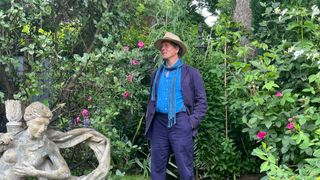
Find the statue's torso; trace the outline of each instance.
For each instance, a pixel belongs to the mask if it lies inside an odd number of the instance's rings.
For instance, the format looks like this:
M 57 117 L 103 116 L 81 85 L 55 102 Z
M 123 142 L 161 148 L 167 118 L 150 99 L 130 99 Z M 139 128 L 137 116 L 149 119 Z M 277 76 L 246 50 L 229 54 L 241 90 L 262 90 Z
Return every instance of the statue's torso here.
M 24 166 L 22 165 L 28 166 L 30 165 L 36 168 L 41 166 L 44 162 L 48 155 L 48 151 L 50 151 L 49 146 L 49 140 L 45 137 L 40 140 L 30 140 L 27 135 L 25 131 L 14 138 L 13 142 L 9 145 L 8 149 L 4 152 L 0 159 L 0 180 L 11 179 L 18 179 L 18 177 L 14 175 L 11 171 L 14 166 Z

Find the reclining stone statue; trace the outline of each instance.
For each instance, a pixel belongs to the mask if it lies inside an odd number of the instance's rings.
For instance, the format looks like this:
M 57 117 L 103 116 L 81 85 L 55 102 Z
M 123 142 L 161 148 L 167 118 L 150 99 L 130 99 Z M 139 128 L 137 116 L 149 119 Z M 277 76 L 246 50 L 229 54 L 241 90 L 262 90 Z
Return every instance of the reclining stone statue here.
M 110 143 L 108 139 L 93 129 L 83 128 L 74 129 L 67 132 L 62 132 L 49 129 L 47 130 L 48 125 L 52 116 L 50 109 L 40 102 L 35 102 L 31 104 L 25 109 L 24 118 L 26 128 L 16 126 L 15 128 L 9 127 L 8 125 L 21 125 L 18 123 L 19 115 L 11 115 L 9 114 L 16 111 L 16 114 L 22 113 L 19 110 L 19 102 L 15 101 L 8 101 L 6 104 L 7 117 L 9 121 L 7 125 L 8 133 L 0 134 L 0 179 L 7 180 L 24 179 L 27 177 L 36 177 L 41 180 L 50 179 L 79 179 L 88 180 L 105 179 L 110 169 Z M 60 153 L 59 149 L 73 147 L 82 142 L 86 143 L 94 152 L 99 162 L 98 167 L 89 174 L 79 177 L 71 176 L 69 168 L 66 162 Z

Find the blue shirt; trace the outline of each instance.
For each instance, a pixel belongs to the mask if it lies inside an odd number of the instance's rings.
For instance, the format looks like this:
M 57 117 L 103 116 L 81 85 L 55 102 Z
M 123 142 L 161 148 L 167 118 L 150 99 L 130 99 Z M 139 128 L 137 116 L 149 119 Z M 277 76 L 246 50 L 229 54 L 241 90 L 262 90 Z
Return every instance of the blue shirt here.
M 160 75 L 159 83 L 157 92 L 157 96 L 156 111 L 161 113 L 168 114 L 168 106 L 169 106 L 168 102 L 170 86 L 172 82 L 174 75 L 178 72 L 177 69 L 170 71 L 168 77 L 166 77 L 166 73 L 169 71 L 164 68 L 163 68 L 162 72 Z M 186 108 L 185 108 L 182 94 L 181 81 L 181 72 L 177 74 L 176 81 L 176 113 L 181 112 L 179 111 L 186 112 Z

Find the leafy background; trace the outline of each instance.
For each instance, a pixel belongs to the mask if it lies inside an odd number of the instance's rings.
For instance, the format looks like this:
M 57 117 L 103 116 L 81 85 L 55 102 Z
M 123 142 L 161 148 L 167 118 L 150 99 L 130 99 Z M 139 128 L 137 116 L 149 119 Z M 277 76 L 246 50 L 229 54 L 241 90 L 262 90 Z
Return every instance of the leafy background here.
M 176 0 L 146 1 L 129 0 L 117 1 L 101 0 L 45 1 L 39 0 L 11 1 L 5 0 L 0 2 L 0 86 L 1 114 L 4 115 L 3 101 L 7 99 L 18 99 L 27 104 L 38 99 L 53 108 L 60 103 L 67 103 L 53 125 L 62 130 L 66 130 L 83 126 L 84 116 L 80 113 L 85 109 L 89 111 L 91 126 L 112 140 L 112 166 L 110 179 L 147 179 L 150 172 L 150 157 L 149 144 L 143 136 L 145 109 L 150 87 L 150 74 L 162 61 L 152 43 L 167 31 L 175 32 L 188 44 L 188 54 L 182 59 L 187 63 L 199 69 L 205 82 L 209 106 L 207 115 L 200 125 L 199 134 L 195 140 L 195 161 L 196 175 L 198 179 L 219 179 L 240 178 L 244 175 L 254 174 L 258 177 L 262 176 L 266 179 L 313 179 L 320 175 L 319 122 L 319 44 L 319 1 L 251 1 L 253 22 L 252 29 L 246 29 L 232 20 L 232 14 L 236 1 L 217 1 L 201 0 L 199 6 L 206 6 L 219 18 L 213 27 L 206 26 L 203 17 L 195 11 L 197 7 L 189 1 Z M 97 163 L 88 147 L 82 145 L 62 152 L 74 175 L 81 175 L 90 172 Z M 178 178 L 178 171 L 172 156 L 168 168 L 168 178 L 173 179 Z M 199 47 L 199 24 L 203 24 L 202 42 L 204 46 Z M 258 136 L 262 131 L 265 136 Z M 78 158 L 74 154 L 82 154 Z

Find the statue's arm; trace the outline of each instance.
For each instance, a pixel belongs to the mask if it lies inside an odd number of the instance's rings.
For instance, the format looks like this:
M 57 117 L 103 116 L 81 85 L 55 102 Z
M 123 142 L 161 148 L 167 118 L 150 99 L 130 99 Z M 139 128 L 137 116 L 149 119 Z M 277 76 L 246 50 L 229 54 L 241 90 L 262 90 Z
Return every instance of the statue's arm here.
M 50 179 L 66 179 L 70 177 L 71 175 L 69 168 L 66 162 L 62 156 L 61 155 L 58 148 L 55 144 L 52 143 L 50 146 L 51 150 L 48 155 L 53 165 L 56 169 L 55 170 L 47 171 L 37 170 L 37 177 L 44 177 Z
M 53 169 L 49 170 L 41 170 L 34 168 L 36 167 L 31 166 L 26 163 L 19 166 L 15 166 L 12 170 L 15 174 L 20 176 L 27 177 L 31 177 L 29 176 L 41 178 L 39 177 L 50 179 L 68 179 L 71 175 L 70 171 L 67 165 L 67 164 L 59 152 L 58 147 L 53 143 L 51 143 L 50 146 L 51 149 L 47 152 L 50 159 L 53 164 Z M 45 161 L 49 159 L 43 159 Z

